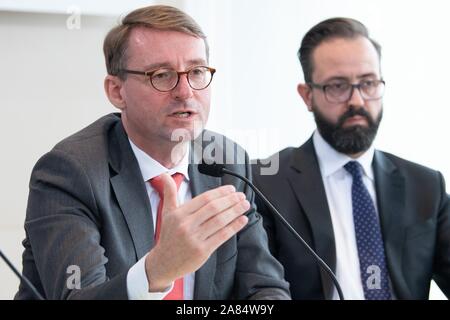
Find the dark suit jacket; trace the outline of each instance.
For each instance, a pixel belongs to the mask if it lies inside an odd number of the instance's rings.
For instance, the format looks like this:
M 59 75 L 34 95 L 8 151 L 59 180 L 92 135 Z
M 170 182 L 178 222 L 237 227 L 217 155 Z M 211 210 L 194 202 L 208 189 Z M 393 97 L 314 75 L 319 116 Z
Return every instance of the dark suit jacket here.
M 126 275 L 129 269 L 154 246 L 153 224 L 150 205 L 141 173 L 118 114 L 111 114 L 100 119 L 88 127 L 61 142 L 39 160 L 33 170 L 30 183 L 30 191 L 25 225 L 26 237 L 24 241 L 23 272 L 47 299 L 127 299 Z M 246 193 L 253 206 L 248 214 L 249 222 L 246 227 L 216 250 L 196 273 L 194 299 L 284 299 L 289 298 L 288 284 L 283 279 L 283 268 L 270 254 L 261 218 L 255 210 L 252 193 L 243 183 L 231 177 L 217 178 L 201 175 L 195 164 L 190 164 L 189 169 L 191 188 L 193 196 L 224 184 L 232 184 L 239 190 Z M 73 272 L 66 269 L 72 265 L 79 266 L 81 271 L 81 290 L 69 290 L 66 284 Z M 229 165 L 230 169 L 250 177 L 251 171 L 246 153 L 241 152 L 245 159 L 238 165 Z M 33 297 L 22 282 L 15 299 L 28 299 Z M 243 151 L 219 135 L 223 143 L 211 142 L 219 154 L 226 142 L 241 151 Z M 201 146 L 191 153 L 191 160 L 197 161 L 202 154 Z
M 440 173 L 380 151 L 376 151 L 373 163 L 379 213 L 388 267 L 396 296 L 400 299 L 427 299 L 432 277 L 449 298 L 450 291 L 450 201 L 445 191 L 444 180 Z M 299 148 L 287 148 L 271 157 L 271 161 L 275 161 L 279 155 L 279 174 L 269 176 L 260 174 L 261 165 L 254 166 L 254 182 L 297 231 L 334 271 L 336 266 L 336 254 L 332 222 L 314 146 L 311 139 Z M 304 248 L 257 198 L 258 211 L 263 215 L 265 228 L 268 232 L 270 249 L 274 255 L 284 266 L 287 280 L 290 284 L 293 299 L 330 299 L 334 288 L 331 280 L 318 266 Z

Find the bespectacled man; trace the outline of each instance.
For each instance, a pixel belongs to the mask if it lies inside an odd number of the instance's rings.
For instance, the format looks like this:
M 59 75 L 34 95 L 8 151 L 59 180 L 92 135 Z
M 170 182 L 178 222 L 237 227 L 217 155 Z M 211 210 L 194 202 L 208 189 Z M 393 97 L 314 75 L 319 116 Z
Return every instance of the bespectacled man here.
M 39 160 L 32 172 L 25 228 L 23 271 L 46 299 L 163 299 L 170 300 L 213 299 L 289 299 L 288 283 L 283 279 L 283 268 L 270 254 L 261 218 L 256 212 L 251 191 L 235 178 L 217 179 L 200 174 L 194 150 L 193 143 L 214 149 L 216 153 L 225 153 L 225 146 L 233 145 L 219 134 L 216 140 L 203 141 L 203 135 L 212 135 L 203 129 L 208 119 L 210 104 L 210 86 L 215 70 L 209 66 L 207 38 L 193 18 L 175 8 L 167 6 L 150 6 L 130 12 L 120 24 L 109 32 L 104 41 L 104 51 L 108 75 L 103 83 L 110 102 L 121 112 L 103 117 L 84 129 L 61 142 Z M 250 177 L 251 172 L 246 155 L 244 161 L 228 164 L 229 169 Z M 23 282 L 15 298 L 26 299 L 33 298 Z M 201 148 L 199 157 L 207 163 L 212 162 Z
M 295 228 L 335 272 L 346 299 L 427 299 L 433 277 L 448 298 L 450 294 L 450 202 L 446 190 L 443 176 L 438 172 L 375 149 L 373 143 L 382 118 L 385 83 L 381 71 L 381 46 L 369 36 L 367 28 L 357 20 L 345 18 L 333 18 L 319 23 L 306 33 L 298 52 L 306 82 L 298 84 L 298 91 L 309 111 L 313 113 L 317 128 L 312 137 L 300 147 L 284 149 L 274 156 L 279 163 L 280 171 L 274 175 L 262 175 L 261 166 L 254 166 L 254 181 Z M 330 278 L 325 274 L 297 240 L 292 237 L 265 206 L 257 201 L 258 208 L 262 212 L 272 252 L 284 266 L 293 299 L 337 299 L 337 293 Z

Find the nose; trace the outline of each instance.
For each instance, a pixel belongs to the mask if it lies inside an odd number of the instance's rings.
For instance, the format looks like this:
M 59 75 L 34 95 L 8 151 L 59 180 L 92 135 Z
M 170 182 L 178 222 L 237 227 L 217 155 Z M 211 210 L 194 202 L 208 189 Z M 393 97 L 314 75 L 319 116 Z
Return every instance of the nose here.
M 353 87 L 353 89 L 352 93 L 348 102 L 349 105 L 358 106 L 364 106 L 365 102 L 364 98 L 362 96 L 360 89 L 358 88 Z
M 182 74 L 176 87 L 172 90 L 172 94 L 175 99 L 180 100 L 186 100 L 192 97 L 193 95 L 193 90 L 189 84 L 188 80 L 187 79 L 187 74 Z

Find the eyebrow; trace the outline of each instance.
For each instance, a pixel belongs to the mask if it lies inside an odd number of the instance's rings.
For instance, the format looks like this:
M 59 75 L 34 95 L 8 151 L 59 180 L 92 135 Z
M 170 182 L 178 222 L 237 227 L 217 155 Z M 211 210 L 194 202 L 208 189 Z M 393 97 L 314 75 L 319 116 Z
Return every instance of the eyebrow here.
M 168 62 L 163 62 L 159 63 L 154 63 L 143 67 L 144 70 L 155 70 L 161 68 L 167 68 L 174 69 L 172 65 Z M 189 67 L 193 66 L 197 66 L 202 65 L 206 66 L 208 65 L 205 60 L 201 59 L 195 59 L 187 61 L 187 63 Z
M 349 79 L 348 77 L 340 76 L 336 76 L 328 78 L 322 82 L 329 82 L 335 80 L 340 80 L 349 81 Z M 378 76 L 374 73 L 367 73 L 356 77 L 359 79 L 362 79 L 370 77 L 376 77 Z

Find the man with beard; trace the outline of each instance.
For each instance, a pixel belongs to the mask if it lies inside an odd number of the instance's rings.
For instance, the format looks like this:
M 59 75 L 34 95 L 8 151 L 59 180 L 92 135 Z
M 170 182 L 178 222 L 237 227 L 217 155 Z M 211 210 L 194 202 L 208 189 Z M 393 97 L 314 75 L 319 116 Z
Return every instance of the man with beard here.
M 133 11 L 125 16 L 122 23 L 108 32 L 103 45 L 107 71 L 104 85 L 107 97 L 121 112 L 104 116 L 86 128 L 59 143 L 39 160 L 32 172 L 25 228 L 23 271 L 46 299 L 154 299 L 177 300 L 208 299 L 289 299 L 288 285 L 283 278 L 283 268 L 270 253 L 261 218 L 256 212 L 251 191 L 238 179 L 227 177 L 219 179 L 200 174 L 198 162 L 212 162 L 212 155 L 203 149 L 215 150 L 215 156 L 225 155 L 225 146 L 233 145 L 243 155 L 244 151 L 221 136 L 204 130 L 210 109 L 210 85 L 215 70 L 208 65 L 208 48 L 206 37 L 198 24 L 181 10 L 167 6 L 150 6 Z M 226 162 L 229 169 L 250 177 L 251 171 L 247 157 Z M 33 298 L 25 283 L 21 283 L 16 299 Z
M 279 162 L 279 172 L 274 175 L 264 175 L 263 165 L 254 166 L 254 180 L 257 185 L 286 219 L 336 274 L 346 299 L 427 299 L 432 277 L 448 297 L 450 293 L 450 207 L 443 176 L 438 172 L 374 149 L 373 144 L 382 116 L 382 101 L 385 85 L 380 69 L 381 48 L 369 35 L 365 26 L 356 20 L 344 18 L 334 18 L 319 23 L 306 34 L 298 51 L 306 82 L 298 85 L 298 92 L 314 116 L 317 126 L 312 138 L 299 148 L 287 148 L 261 163 Z M 257 201 L 268 234 L 271 251 L 285 267 L 286 278 L 291 285 L 293 299 L 337 299 L 338 295 L 329 276 L 322 270 L 298 240 L 294 238 L 261 201 Z

